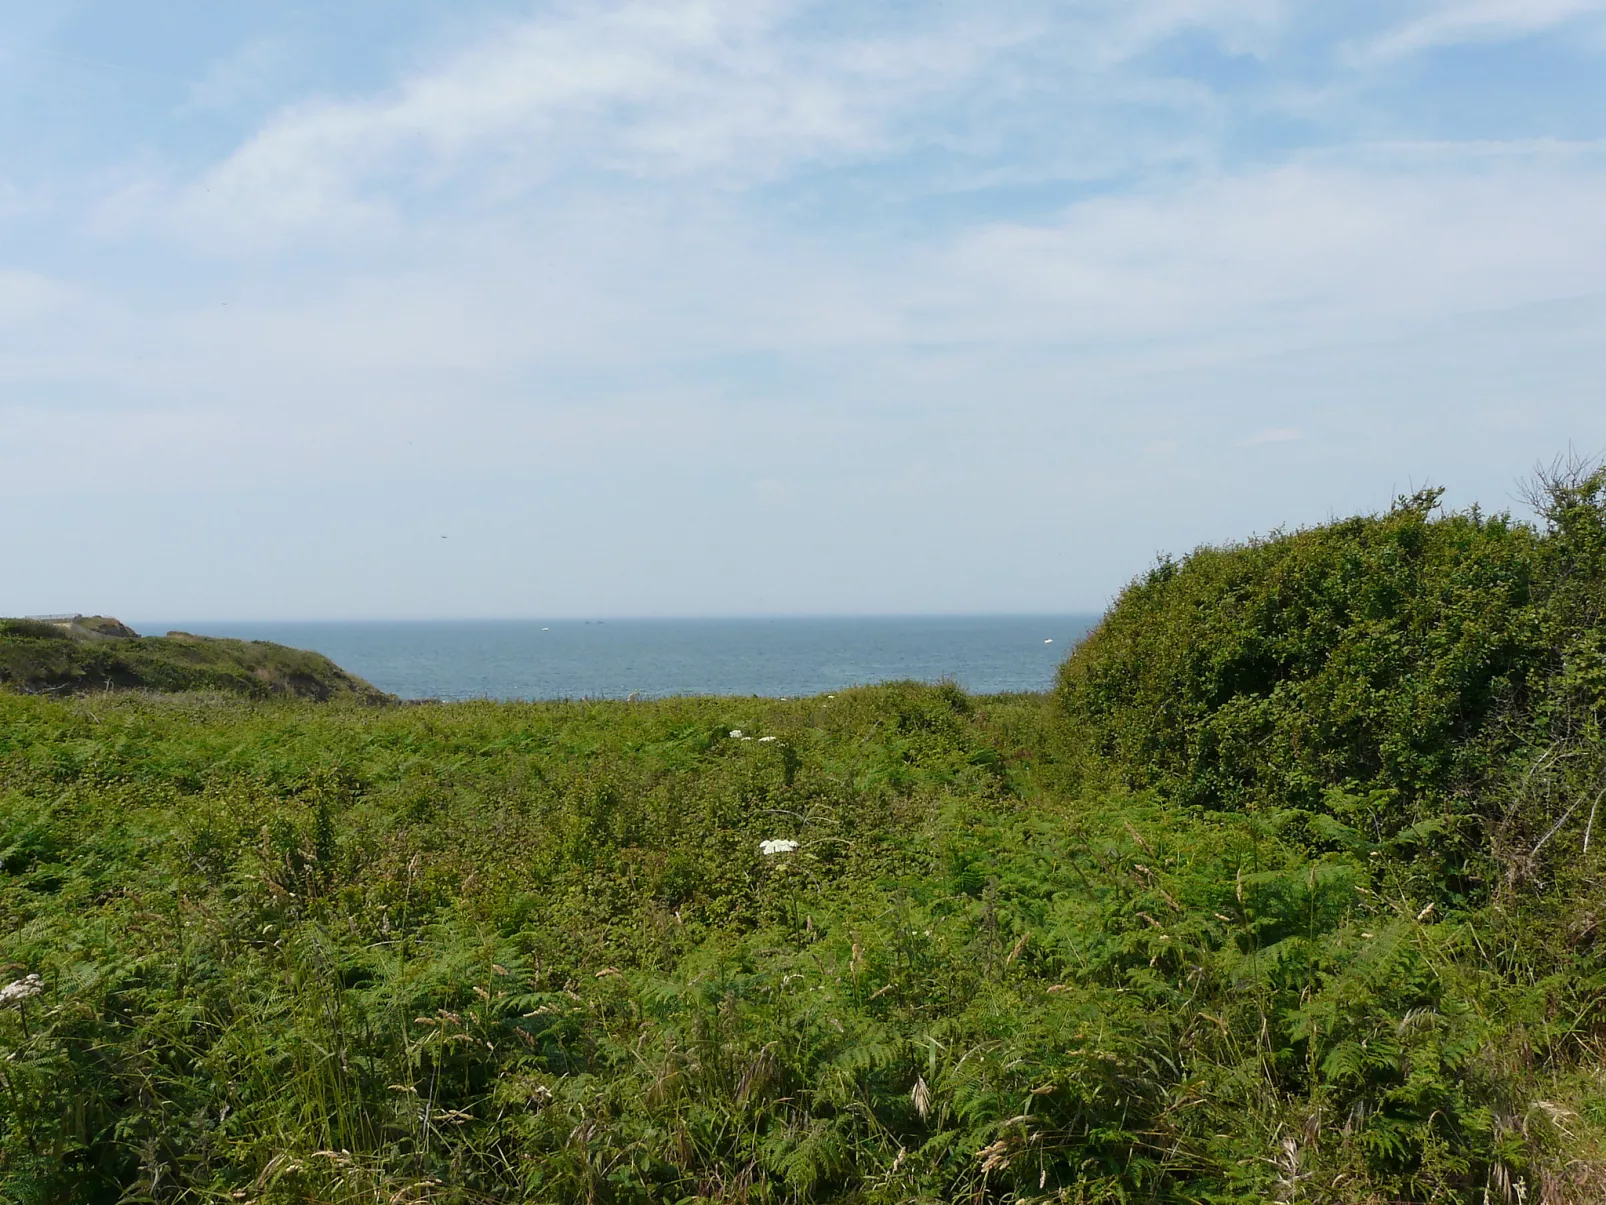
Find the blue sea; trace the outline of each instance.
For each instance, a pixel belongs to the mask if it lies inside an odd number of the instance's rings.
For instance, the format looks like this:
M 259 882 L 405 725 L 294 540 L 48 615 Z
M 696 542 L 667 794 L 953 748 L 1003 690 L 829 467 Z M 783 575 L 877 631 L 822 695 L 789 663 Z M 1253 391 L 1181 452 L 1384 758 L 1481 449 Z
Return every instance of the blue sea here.
M 954 681 L 971 692 L 1041 691 L 1049 688 L 1058 665 L 1098 618 L 1091 615 L 873 618 L 769 618 L 688 620 L 522 620 L 349 622 L 134 622 L 140 633 L 158 635 L 170 630 L 269 641 L 323 653 L 347 670 L 400 697 L 452 700 L 658 697 L 689 694 L 804 696 L 889 680 Z

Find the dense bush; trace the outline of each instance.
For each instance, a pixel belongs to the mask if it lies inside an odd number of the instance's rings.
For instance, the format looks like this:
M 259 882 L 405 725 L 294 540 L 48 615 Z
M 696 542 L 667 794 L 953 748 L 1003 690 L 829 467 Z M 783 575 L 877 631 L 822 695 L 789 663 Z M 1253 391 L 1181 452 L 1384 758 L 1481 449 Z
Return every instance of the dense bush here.
M 1475 512 L 1435 518 L 1436 490 L 1403 499 L 1391 511 L 1163 562 L 1123 594 L 1101 625 L 1061 670 L 1060 699 L 1069 720 L 1104 760 L 1135 785 L 1154 786 L 1169 800 L 1214 807 L 1319 806 L 1326 789 L 1342 783 L 1386 791 L 1407 805 L 1395 814 L 1406 823 L 1423 799 L 1437 800 L 1487 767 L 1486 721 L 1525 708 L 1530 686 L 1550 673 L 1553 654 L 1545 612 L 1540 538 L 1529 528 Z
M 0 619 L 0 637 L 23 638 L 33 640 L 70 640 L 71 636 L 63 627 L 53 623 L 37 620 L 12 618 L 14 619 Z
M 1403 498 L 1388 512 L 1164 561 L 1129 588 L 1061 671 L 1057 697 L 1071 737 L 1093 768 L 1130 787 L 1148 787 L 1177 804 L 1238 809 L 1297 807 L 1325 811 L 1335 789 L 1371 800 L 1361 811 L 1373 837 L 1429 826 L 1436 846 L 1465 860 L 1498 845 L 1508 855 L 1600 778 L 1600 723 L 1606 707 L 1606 474 L 1576 468 L 1545 474 L 1534 494 L 1546 524 L 1541 530 L 1478 511 L 1438 514 L 1439 490 Z M 1537 809 L 1512 786 L 1537 767 L 1549 799 Z

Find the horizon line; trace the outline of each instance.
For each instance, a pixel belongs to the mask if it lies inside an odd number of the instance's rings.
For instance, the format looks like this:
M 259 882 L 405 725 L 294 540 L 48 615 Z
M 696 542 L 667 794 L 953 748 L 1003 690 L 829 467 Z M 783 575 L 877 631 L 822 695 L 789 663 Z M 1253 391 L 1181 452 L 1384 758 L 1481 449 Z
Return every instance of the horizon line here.
M 432 616 L 257 617 L 195 617 L 169 618 L 132 616 L 127 622 L 132 626 L 155 621 L 160 623 L 227 624 L 529 623 L 570 623 L 593 624 L 612 622 L 755 622 L 797 620 L 868 620 L 1101 618 L 1107 608 L 1096 610 L 1037 611 L 829 612 L 697 614 L 647 614 Z

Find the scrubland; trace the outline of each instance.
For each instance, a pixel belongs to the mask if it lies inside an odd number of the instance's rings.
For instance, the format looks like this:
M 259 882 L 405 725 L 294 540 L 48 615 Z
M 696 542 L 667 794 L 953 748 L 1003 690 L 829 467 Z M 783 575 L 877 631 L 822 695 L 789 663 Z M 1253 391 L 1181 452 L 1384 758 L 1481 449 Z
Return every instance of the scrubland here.
M 797 701 L 734 698 L 398 707 L 195 693 L 0 694 L 0 1196 L 12 1201 L 643 1202 L 1597 1202 L 1606 1198 L 1606 889 L 1601 882 L 1606 774 L 1606 477 L 1575 466 L 1540 479 L 1540 522 L 1440 510 L 1432 492 L 1402 499 L 1387 512 L 1166 560 L 1130 585 L 1045 695 L 973 697 L 950 685 L 890 684 Z

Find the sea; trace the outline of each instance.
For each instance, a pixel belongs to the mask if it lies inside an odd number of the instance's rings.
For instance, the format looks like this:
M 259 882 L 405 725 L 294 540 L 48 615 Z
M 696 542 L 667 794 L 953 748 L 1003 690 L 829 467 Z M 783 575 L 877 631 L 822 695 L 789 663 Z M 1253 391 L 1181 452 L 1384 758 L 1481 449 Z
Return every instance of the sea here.
M 974 694 L 1048 690 L 1058 666 L 1099 617 L 1074 615 L 939 617 L 278 622 L 145 621 L 131 624 L 143 634 L 160 635 L 170 630 L 265 641 L 316 651 L 377 687 L 405 698 L 524 700 L 718 695 L 800 697 L 893 680 L 952 681 Z

